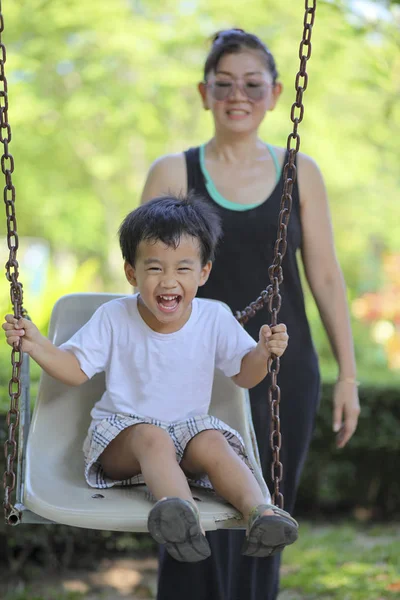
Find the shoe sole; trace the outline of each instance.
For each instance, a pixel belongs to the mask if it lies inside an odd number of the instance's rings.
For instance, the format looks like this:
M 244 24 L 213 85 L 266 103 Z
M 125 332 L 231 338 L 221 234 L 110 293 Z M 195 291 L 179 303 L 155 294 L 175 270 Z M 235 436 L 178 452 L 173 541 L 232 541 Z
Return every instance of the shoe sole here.
M 263 516 L 256 521 L 250 531 L 243 545 L 242 553 L 248 556 L 259 557 L 264 557 L 271 556 L 283 550 L 285 546 L 292 544 L 298 539 L 298 528 L 295 524 L 281 516 Z
M 178 498 L 167 498 L 167 499 L 157 502 L 150 512 L 148 519 L 148 530 L 153 539 L 159 543 L 164 544 L 169 554 L 176 560 L 182 562 L 195 562 L 203 560 L 209 557 L 211 553 L 210 547 L 206 538 L 202 532 L 200 526 L 195 510 L 191 507 L 189 503 Z

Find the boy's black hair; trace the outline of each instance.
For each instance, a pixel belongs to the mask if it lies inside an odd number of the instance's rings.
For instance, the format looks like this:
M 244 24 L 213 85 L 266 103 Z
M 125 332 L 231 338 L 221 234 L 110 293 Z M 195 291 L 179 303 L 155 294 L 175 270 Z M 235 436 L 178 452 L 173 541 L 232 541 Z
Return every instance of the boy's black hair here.
M 138 247 L 141 241 L 145 240 L 162 242 L 168 246 L 177 247 L 183 234 L 198 239 L 200 247 L 200 255 L 202 266 L 214 258 L 215 251 L 222 232 L 220 218 L 216 210 L 206 200 L 190 191 L 186 196 L 179 197 L 170 195 L 155 198 L 131 212 L 126 216 L 119 229 L 119 240 L 123 257 L 130 265 L 134 266 Z

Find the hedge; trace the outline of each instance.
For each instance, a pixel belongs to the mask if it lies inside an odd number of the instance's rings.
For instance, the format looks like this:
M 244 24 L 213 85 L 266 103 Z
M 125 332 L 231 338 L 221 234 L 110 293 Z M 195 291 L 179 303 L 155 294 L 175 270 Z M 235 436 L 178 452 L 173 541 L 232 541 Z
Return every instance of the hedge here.
M 299 490 L 297 505 L 300 511 L 306 510 L 307 505 L 313 510 L 324 509 L 347 509 L 364 508 L 373 516 L 379 518 L 389 518 L 400 514 L 400 391 L 396 388 L 386 388 L 372 387 L 360 389 L 361 412 L 357 432 L 344 450 L 337 450 L 333 443 L 329 444 L 326 440 L 332 440 L 332 386 L 324 385 L 322 393 L 321 404 L 313 440 Z

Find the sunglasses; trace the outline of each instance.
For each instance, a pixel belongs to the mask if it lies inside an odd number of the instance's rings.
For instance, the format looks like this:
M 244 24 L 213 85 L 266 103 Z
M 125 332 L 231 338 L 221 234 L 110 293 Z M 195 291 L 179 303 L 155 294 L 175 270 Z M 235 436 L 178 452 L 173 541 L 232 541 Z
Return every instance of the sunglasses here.
M 245 95 L 250 102 L 259 102 L 265 98 L 271 85 L 266 82 L 253 82 L 225 81 L 215 80 L 210 82 L 205 82 L 206 87 L 210 92 L 213 98 L 217 101 L 224 101 L 236 93 L 238 88 L 244 96 Z

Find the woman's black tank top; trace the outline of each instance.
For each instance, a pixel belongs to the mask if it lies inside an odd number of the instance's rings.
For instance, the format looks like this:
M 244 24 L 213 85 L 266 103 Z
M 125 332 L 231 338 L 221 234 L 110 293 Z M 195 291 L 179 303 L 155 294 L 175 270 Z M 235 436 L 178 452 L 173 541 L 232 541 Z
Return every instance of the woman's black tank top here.
M 272 193 L 263 203 L 252 209 L 240 211 L 231 210 L 216 203 L 207 191 L 205 180 L 200 164 L 199 147 L 190 149 L 185 152 L 187 174 L 188 190 L 194 190 L 208 200 L 218 211 L 222 217 L 223 235 L 208 282 L 198 290 L 198 296 L 216 299 L 224 302 L 234 311 L 244 309 L 249 303 L 257 298 L 262 290 L 269 284 L 268 269 L 273 259 L 274 246 L 277 235 L 278 218 L 283 187 L 283 177 L 282 173 Z M 288 245 L 283 264 L 284 281 L 281 286 L 282 306 L 279 315 L 279 321 L 287 325 L 290 341 L 285 357 L 285 364 L 291 363 L 290 357 L 304 364 L 312 362 L 315 370 L 316 359 L 307 319 L 301 282 L 295 253 L 300 248 L 302 239 L 298 187 L 296 182 L 292 191 L 293 206 L 288 229 Z M 262 310 L 245 325 L 249 333 L 258 341 L 258 333 L 262 324 L 270 322 L 267 310 Z

